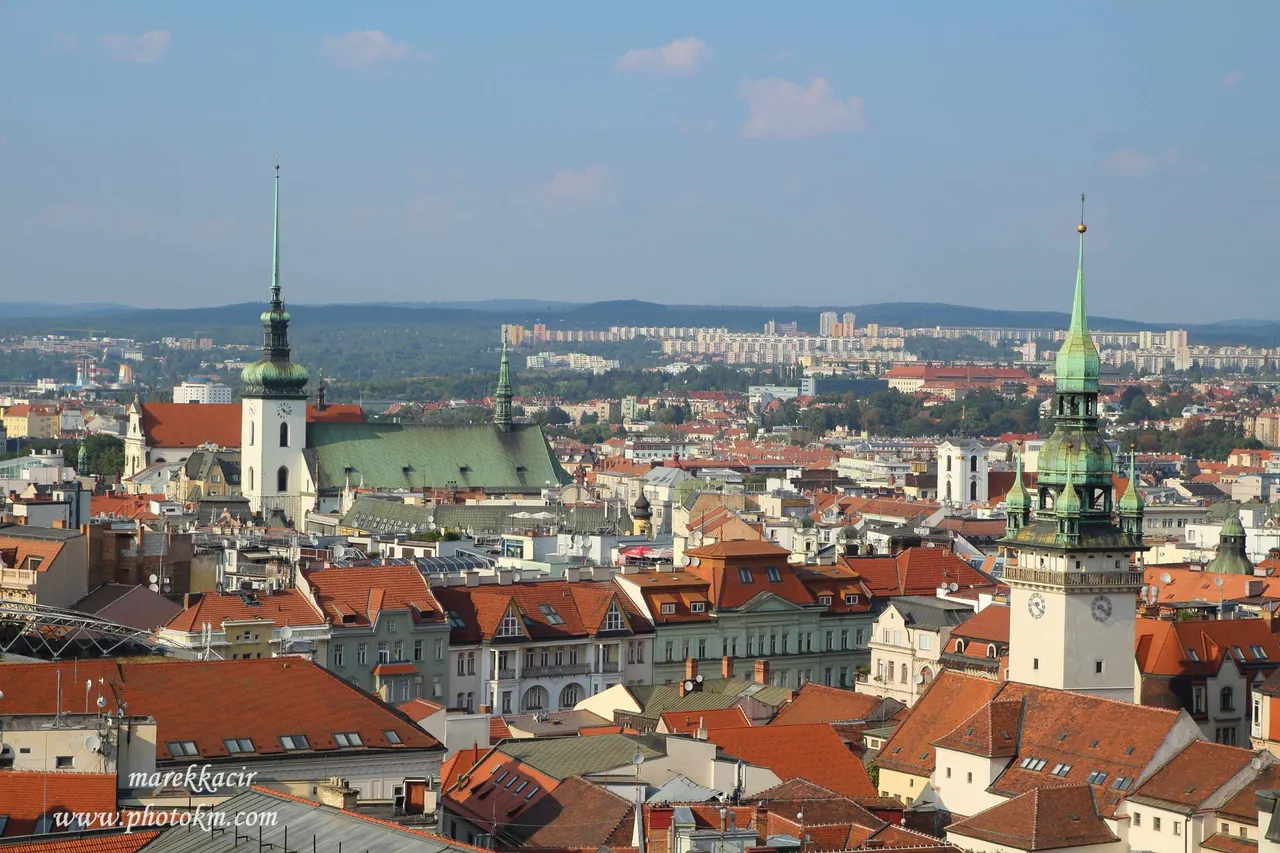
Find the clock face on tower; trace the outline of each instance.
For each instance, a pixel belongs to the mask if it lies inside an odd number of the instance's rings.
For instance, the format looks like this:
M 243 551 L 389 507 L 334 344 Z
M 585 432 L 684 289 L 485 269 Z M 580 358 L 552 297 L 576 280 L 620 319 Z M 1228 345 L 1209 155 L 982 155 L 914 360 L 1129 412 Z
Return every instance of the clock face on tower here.
M 285 403 L 278 403 L 277 408 L 278 414 L 282 417 L 288 417 L 291 413 L 291 407 Z
M 247 411 L 250 416 L 256 416 L 257 412 L 257 408 L 255 403 L 250 400 L 247 404 Z
M 1031 616 L 1036 619 L 1043 617 L 1046 611 L 1046 603 L 1044 597 L 1038 593 L 1033 593 L 1028 600 L 1028 610 Z
M 1104 595 L 1097 595 L 1092 602 L 1091 610 L 1093 618 L 1099 622 L 1106 622 L 1112 613 L 1112 604 L 1109 598 Z

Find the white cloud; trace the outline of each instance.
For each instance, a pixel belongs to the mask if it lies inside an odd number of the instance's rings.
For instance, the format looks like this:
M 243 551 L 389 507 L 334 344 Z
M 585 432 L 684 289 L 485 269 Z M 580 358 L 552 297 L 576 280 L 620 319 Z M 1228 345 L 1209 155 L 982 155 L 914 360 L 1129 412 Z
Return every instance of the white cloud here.
M 757 80 L 745 80 L 740 84 L 738 94 L 749 105 L 749 116 L 740 133 L 747 138 L 779 137 L 784 138 L 801 138 L 836 133 L 858 132 L 865 129 L 866 123 L 862 113 L 864 102 L 857 96 L 845 99 L 838 96 L 824 78 L 814 78 L 807 87 L 773 77 Z
M 664 46 L 654 48 L 629 50 L 618 60 L 617 67 L 620 71 L 632 73 L 689 74 L 697 71 L 709 57 L 709 52 L 705 44 L 696 37 L 686 37 L 675 40 Z
M 430 55 L 423 51 L 415 51 L 405 42 L 395 40 L 380 30 L 360 30 L 337 36 L 326 36 L 322 41 L 320 50 L 332 64 L 341 67 L 357 67 L 389 62 L 398 62 L 414 58 L 426 58 Z
M 1122 176 L 1141 176 L 1175 165 L 1179 158 L 1178 148 L 1171 147 L 1163 154 L 1148 154 L 1135 149 L 1122 149 L 1109 156 L 1106 161 L 1106 168 L 1114 174 Z
M 1235 91 L 1239 89 L 1244 79 L 1244 72 L 1237 70 L 1226 75 L 1221 82 L 1222 88 L 1227 91 Z
M 138 36 L 110 34 L 100 36 L 97 41 L 105 50 L 110 58 L 120 61 L 148 64 L 159 61 L 169 49 L 173 37 L 169 31 L 159 30 L 150 30 Z
M 616 199 L 616 193 L 604 169 L 598 165 L 591 165 L 580 171 L 568 169 L 560 171 L 546 184 L 541 187 L 541 194 L 545 200 L 555 203 L 579 207 L 610 203 Z

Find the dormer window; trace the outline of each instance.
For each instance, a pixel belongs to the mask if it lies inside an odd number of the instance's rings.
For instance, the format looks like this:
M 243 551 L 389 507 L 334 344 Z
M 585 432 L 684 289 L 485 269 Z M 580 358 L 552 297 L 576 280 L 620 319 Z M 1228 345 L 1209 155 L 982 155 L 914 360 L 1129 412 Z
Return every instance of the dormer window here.
M 818 598 L 818 603 L 823 606 L 830 606 L 833 602 L 833 596 L 829 595 L 820 595 Z
M 844 603 L 847 605 L 856 605 L 859 600 L 859 595 L 852 593 L 846 593 L 844 597 Z
M 524 635 L 520 625 L 520 621 L 514 607 L 509 607 L 502 619 L 498 630 L 496 634 L 497 637 L 519 637 Z
M 697 613 L 701 613 L 705 612 L 706 607 L 706 603 L 702 601 L 696 601 L 691 603 L 691 612 Z
M 603 631 L 620 631 L 625 630 L 626 626 L 625 621 L 615 602 L 611 604 L 605 615 L 603 626 Z
M 766 572 L 769 582 L 776 583 L 781 583 L 781 577 L 779 569 L 773 565 L 766 568 Z

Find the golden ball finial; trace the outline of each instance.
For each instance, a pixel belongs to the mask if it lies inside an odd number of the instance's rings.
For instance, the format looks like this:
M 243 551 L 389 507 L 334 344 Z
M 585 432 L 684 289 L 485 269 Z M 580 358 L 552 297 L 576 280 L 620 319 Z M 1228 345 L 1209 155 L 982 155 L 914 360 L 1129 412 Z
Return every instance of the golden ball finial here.
M 1086 232 L 1087 228 L 1083 222 L 1077 226 L 1077 231 L 1082 234 Z

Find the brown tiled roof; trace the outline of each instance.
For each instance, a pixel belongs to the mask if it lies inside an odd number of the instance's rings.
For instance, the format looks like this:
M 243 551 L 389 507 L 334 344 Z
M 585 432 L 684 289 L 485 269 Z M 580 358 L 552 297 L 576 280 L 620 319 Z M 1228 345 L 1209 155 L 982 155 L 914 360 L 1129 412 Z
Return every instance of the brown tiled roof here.
M 1256 774 L 1250 782 L 1218 810 L 1218 814 L 1235 822 L 1256 825 L 1258 816 L 1255 797 L 1258 791 L 1280 788 L 1280 764 L 1272 764 Z
M 842 557 L 842 563 L 858 573 L 871 594 L 882 597 L 905 595 L 924 595 L 933 596 L 940 585 L 955 583 L 962 589 L 993 586 L 994 581 L 976 570 L 966 562 L 945 549 L 937 548 L 920 547 L 906 549 L 895 557 Z
M 784 724 L 853 722 L 867 720 L 885 705 L 883 698 L 844 689 L 829 687 L 812 682 L 808 682 L 802 686 L 795 698 L 779 710 L 770 725 Z
M 733 728 L 752 725 L 745 712 L 739 705 L 729 708 L 682 712 L 674 711 L 661 714 L 660 719 L 665 725 L 666 732 L 674 734 L 692 734 L 700 728 L 713 729 Z
M 290 626 L 323 626 L 325 619 L 296 588 L 268 592 L 224 593 L 210 592 L 190 594 L 187 599 L 187 606 L 170 620 L 165 627 L 172 631 L 189 633 L 200 631 L 205 623 L 219 628 L 224 622 L 239 622 L 265 620 L 277 627 Z
M 990 758 L 1007 757 L 1016 755 L 1024 701 L 1015 699 L 997 700 L 986 703 L 967 719 L 945 736 L 934 742 L 935 746 Z
M 0 535 L 0 561 L 7 568 L 23 568 L 28 558 L 40 559 L 37 571 L 43 572 L 49 569 L 60 554 L 65 543 L 61 541 L 45 540 L 24 537 Z
M 1008 644 L 1010 637 L 1010 609 L 1006 606 L 993 604 L 984 608 L 962 624 L 952 629 L 950 636 L 985 643 Z
M 397 705 L 397 710 L 415 720 L 420 720 L 444 710 L 444 706 L 424 698 L 415 698 Z
M 3 830 L 3 837 L 33 835 L 40 816 L 70 812 L 107 813 L 116 811 L 116 774 L 6 770 L 0 772 L 0 812 L 9 816 Z M 12 694 L 6 691 L 6 703 Z M 6 714 L 16 712 L 6 707 Z
M 520 847 L 565 850 L 595 850 L 621 843 L 629 845 L 632 837 L 633 805 L 625 799 L 580 777 L 570 777 L 546 795 L 539 798 L 514 821 L 505 824 L 501 830 L 521 839 Z
M 862 762 L 848 750 L 843 741 L 829 724 L 781 725 L 712 729 L 707 739 L 719 746 L 724 753 L 771 770 L 783 781 L 802 777 L 846 796 L 873 796 L 877 793 Z
M 1242 770 L 1248 767 L 1257 754 L 1251 750 L 1202 741 L 1194 741 L 1164 765 L 1138 788 L 1130 793 L 1129 798 L 1141 802 L 1156 802 L 1171 810 L 1188 813 L 1194 812 Z
M 1098 813 L 1090 786 L 1082 784 L 1054 787 L 1039 787 L 949 826 L 947 834 L 980 840 L 1024 851 L 1037 851 L 1111 843 L 1119 840 Z
M 931 776 L 934 769 L 936 753 L 932 743 L 948 734 L 992 699 L 1000 689 L 1000 682 L 944 670 L 925 690 L 905 719 L 894 732 L 875 759 L 879 766 L 918 776 Z
M 1257 853 L 1258 843 L 1256 839 L 1244 839 L 1224 833 L 1216 833 L 1204 839 L 1200 844 L 1201 850 L 1212 850 L 1221 853 Z
M 1224 656 L 1230 655 L 1241 667 L 1268 670 L 1280 666 L 1280 634 L 1274 633 L 1265 619 L 1199 620 L 1176 621 L 1145 618 L 1138 618 L 1136 646 L 1139 666 L 1143 674 L 1168 676 L 1217 674 Z M 1262 650 L 1263 657 L 1259 658 L 1252 652 L 1255 645 Z
M 438 748 L 438 742 L 397 711 L 310 661 L 290 657 L 245 660 L 127 662 L 112 660 L 85 660 L 61 663 L 13 664 L 0 667 L 0 689 L 4 695 L 6 714 L 54 714 L 58 708 L 56 672 L 97 682 L 99 677 L 118 689 L 131 714 L 152 716 L 157 722 L 157 759 L 199 761 L 230 757 L 224 739 L 250 738 L 257 756 L 286 754 L 281 736 L 305 735 L 312 753 L 340 751 L 333 733 L 356 732 L 366 749 L 393 750 Z M 194 741 L 198 756 L 172 756 L 168 743 Z M 224 713 L 230 697 L 235 697 L 236 714 Z M 114 704 L 111 691 L 103 690 L 110 710 Z M 393 744 L 385 734 L 393 731 L 401 743 Z
M 172 403 L 140 403 L 143 435 L 149 447 L 194 448 L 207 442 L 223 447 L 234 448 L 241 446 L 241 403 L 212 403 L 194 404 Z M 347 404 L 327 406 L 325 411 L 320 412 L 312 405 L 307 405 L 306 422 L 343 423 L 362 422 L 366 419 L 360 406 Z
M 457 615 L 463 626 L 451 628 L 451 641 L 457 643 L 473 643 L 494 638 L 508 609 L 514 608 L 520 617 L 519 626 L 528 637 L 538 640 L 550 640 L 592 636 L 601 631 L 610 605 L 615 603 L 632 633 L 650 633 L 653 626 L 612 581 L 541 581 L 501 585 L 437 588 L 436 594 L 444 611 Z M 546 608 L 553 609 L 555 617 Z
M 414 622 L 419 624 L 443 621 L 444 616 L 441 607 L 421 572 L 414 565 L 384 565 L 353 568 L 336 568 L 305 571 L 303 575 L 323 613 L 337 627 L 368 627 L 382 610 L 409 611 Z

